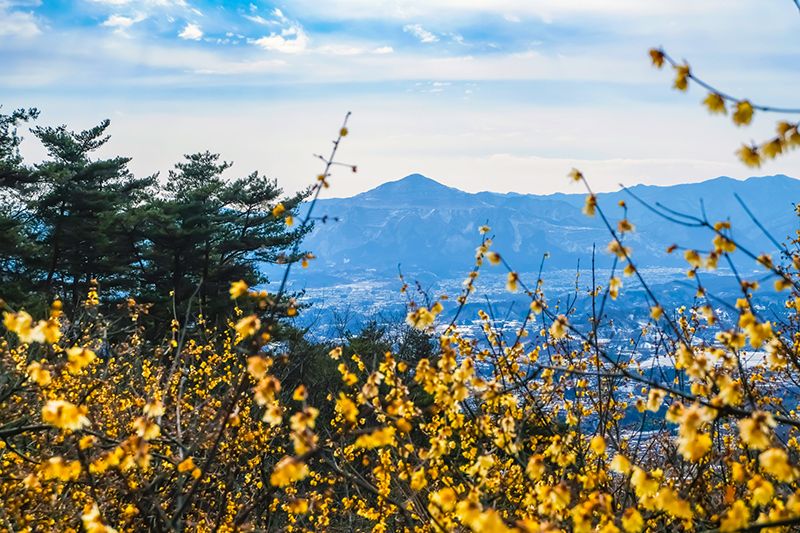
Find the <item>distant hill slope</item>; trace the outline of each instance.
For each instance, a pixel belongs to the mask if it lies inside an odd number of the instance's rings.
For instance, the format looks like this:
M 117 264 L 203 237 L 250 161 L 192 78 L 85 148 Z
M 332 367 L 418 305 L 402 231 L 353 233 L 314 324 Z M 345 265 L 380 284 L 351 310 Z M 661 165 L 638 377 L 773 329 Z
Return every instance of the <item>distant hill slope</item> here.
M 349 198 L 320 200 L 314 214 L 339 218 L 338 222 L 318 223 L 305 242 L 305 248 L 314 252 L 318 258 L 313 267 L 303 274 L 306 284 L 332 277 L 340 279 L 395 275 L 398 263 L 410 274 L 444 276 L 467 272 L 479 240 L 478 227 L 487 222 L 495 236 L 495 249 L 503 254 L 516 269 L 524 271 L 536 270 L 544 252 L 550 252 L 550 268 L 573 268 L 578 260 L 589 261 L 594 243 L 607 265 L 605 248 L 610 239 L 599 218 L 589 218 L 581 213 L 586 194 L 523 195 L 484 192 L 473 194 L 450 188 L 417 173 Z M 792 204 L 800 200 L 800 180 L 781 175 L 749 178 L 743 181 L 722 177 L 698 183 L 663 187 L 637 185 L 630 190 L 650 204 L 659 203 L 684 213 L 701 214 L 701 199 L 710 221 L 730 219 L 738 239 L 758 252 L 774 249 L 733 196 L 738 194 L 761 223 L 778 239 L 793 235 L 799 224 Z M 624 199 L 629 208 L 628 217 L 636 226 L 636 230 L 628 239 L 638 263 L 643 267 L 682 266 L 682 254 L 667 255 L 664 248 L 674 243 L 708 250 L 710 237 L 706 232 L 673 224 L 651 212 L 623 191 L 598 194 L 599 202 L 614 223 L 623 216 L 618 202 Z

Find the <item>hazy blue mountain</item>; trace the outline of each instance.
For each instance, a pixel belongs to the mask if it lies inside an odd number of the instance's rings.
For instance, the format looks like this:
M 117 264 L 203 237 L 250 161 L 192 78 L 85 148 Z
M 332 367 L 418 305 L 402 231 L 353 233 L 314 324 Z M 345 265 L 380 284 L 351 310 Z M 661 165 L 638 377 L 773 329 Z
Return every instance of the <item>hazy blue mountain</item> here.
M 491 226 L 496 250 L 503 254 L 516 270 L 535 271 L 545 251 L 550 253 L 549 268 L 573 268 L 579 259 L 586 266 L 590 260 L 593 243 L 597 245 L 600 266 L 607 266 L 609 261 L 605 248 L 610 238 L 599 217 L 589 218 L 581 213 L 586 194 L 564 194 L 542 195 L 483 193 L 471 194 L 443 185 L 417 173 L 349 198 L 320 200 L 314 215 L 338 218 L 338 222 L 318 223 L 305 242 L 305 248 L 314 252 L 318 258 L 313 267 L 302 273 L 302 282 L 309 285 L 323 284 L 331 280 L 376 278 L 396 275 L 398 263 L 410 275 L 444 277 L 463 274 L 470 268 L 479 239 L 478 227 L 485 223 Z M 736 200 L 734 194 L 738 194 L 755 216 L 776 238 L 783 239 L 799 228 L 793 204 L 800 199 L 800 180 L 781 175 L 749 178 L 743 181 L 722 177 L 699 183 L 663 187 L 653 186 L 634 186 L 631 191 L 654 207 L 657 203 L 694 216 L 704 212 L 710 221 L 729 219 L 733 225 L 736 237 L 756 252 L 770 251 L 774 248 Z M 641 267 L 671 267 L 683 265 L 682 254 L 667 255 L 664 249 L 672 243 L 708 250 L 711 237 L 708 232 L 670 222 L 650 211 L 624 191 L 598 194 L 598 199 L 613 224 L 624 215 L 618 201 L 623 200 L 628 204 L 628 217 L 636 226 L 636 231 L 627 238 Z

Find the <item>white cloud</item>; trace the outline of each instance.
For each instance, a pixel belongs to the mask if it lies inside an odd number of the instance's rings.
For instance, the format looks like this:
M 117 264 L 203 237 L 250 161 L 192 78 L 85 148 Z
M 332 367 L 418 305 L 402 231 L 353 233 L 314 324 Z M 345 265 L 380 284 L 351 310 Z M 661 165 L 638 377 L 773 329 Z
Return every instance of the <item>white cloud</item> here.
M 372 50 L 372 53 L 380 55 L 393 53 L 394 51 L 393 47 L 389 46 L 382 46 Z
M 440 39 L 436 35 L 425 29 L 419 24 L 408 24 L 403 27 L 404 32 L 410 33 L 419 39 L 423 43 L 431 43 L 436 42 Z
M 16 11 L 12 10 L 13 4 L 4 0 L 0 0 L 0 37 L 7 36 L 26 38 L 33 37 L 42 33 L 34 15 L 29 12 Z
M 115 33 L 123 36 L 127 36 L 126 30 L 135 24 L 144 20 L 148 17 L 141 14 L 131 17 L 116 14 L 114 15 L 110 15 L 101 25 L 105 27 L 113 28 Z
M 120 15 L 111 15 L 100 25 L 115 28 L 128 28 L 136 22 L 133 18 Z
M 254 44 L 266 50 L 290 54 L 296 54 L 306 51 L 309 43 L 309 38 L 303 28 L 298 24 L 293 24 L 283 29 L 280 34 L 275 33 L 250 41 Z M 281 12 L 276 7 L 276 12 Z
M 201 29 L 197 24 L 191 23 L 187 23 L 183 30 L 177 35 L 181 38 L 187 40 L 199 40 L 203 37 L 203 33 Z
M 289 54 L 297 54 L 307 51 L 310 39 L 300 22 L 290 20 L 278 7 L 271 10 L 272 20 L 266 19 L 260 16 L 250 17 L 245 14 L 245 17 L 255 22 L 266 25 L 276 25 L 282 28 L 280 32 L 271 32 L 270 34 L 257 39 L 250 39 L 247 41 L 266 50 Z M 322 47 L 317 51 L 325 54 L 346 55 L 355 55 L 364 52 L 359 48 L 340 45 L 329 45 Z
M 245 18 L 253 22 L 258 24 L 265 25 L 274 24 L 274 21 L 271 21 L 259 15 L 243 15 L 244 17 Z

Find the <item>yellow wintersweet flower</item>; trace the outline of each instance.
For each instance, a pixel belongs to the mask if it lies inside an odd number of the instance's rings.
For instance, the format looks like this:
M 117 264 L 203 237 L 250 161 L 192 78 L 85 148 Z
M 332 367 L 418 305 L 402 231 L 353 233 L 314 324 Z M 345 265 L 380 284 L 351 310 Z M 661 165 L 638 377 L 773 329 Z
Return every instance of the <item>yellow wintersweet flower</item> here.
M 644 529 L 644 521 L 642 516 L 637 509 L 631 507 L 625 510 L 622 516 L 621 521 L 623 528 L 626 533 L 638 533 Z
M 630 483 L 633 487 L 636 494 L 640 499 L 646 497 L 655 495 L 659 488 L 659 482 L 642 469 L 633 465 Z
M 747 487 L 751 494 L 750 501 L 752 505 L 766 505 L 772 500 L 774 493 L 774 488 L 772 484 L 761 476 L 756 475 L 747 481 Z
M 294 389 L 292 397 L 294 401 L 305 401 L 307 397 L 307 390 L 305 386 L 301 384 Z
M 196 467 L 192 457 L 188 457 L 177 465 L 178 472 L 183 473 L 189 472 L 195 469 Z
M 275 401 L 268 405 L 262 418 L 262 420 L 268 423 L 271 427 L 275 427 L 281 424 L 283 419 L 283 410 L 277 401 Z
M 282 387 L 279 380 L 272 376 L 266 376 L 261 379 L 254 389 L 254 398 L 259 405 L 266 405 L 274 401 L 276 396 Z
M 531 480 L 537 480 L 541 478 L 545 472 L 545 457 L 541 454 L 535 454 L 530 457 L 526 466 L 526 473 Z
M 773 334 L 771 322 L 758 323 L 753 316 L 752 321 L 748 322 L 746 325 L 742 326 L 745 330 L 750 339 L 750 344 L 754 349 L 758 349 L 767 341 L 772 338 Z M 747 313 L 751 317 L 754 315 Z
M 746 339 L 744 335 L 736 331 L 726 331 L 716 332 L 715 339 L 729 349 L 734 350 L 740 349 L 744 347 Z
M 604 438 L 600 435 L 595 435 L 590 442 L 590 448 L 595 454 L 599 456 L 605 454 L 606 447 L 606 443 Z
M 725 104 L 725 102 L 721 95 L 715 92 L 709 92 L 705 99 L 704 98 L 703 103 L 711 114 L 726 114 L 727 110 Z
M 422 489 L 427 485 L 427 481 L 424 468 L 419 468 L 412 473 L 410 481 L 410 485 L 411 489 L 417 491 Z
M 79 449 L 84 450 L 92 447 L 97 441 L 97 437 L 90 435 L 84 435 L 79 441 Z
M 162 402 L 158 399 L 154 399 L 146 403 L 143 409 L 143 414 L 148 417 L 152 418 L 156 418 L 164 415 L 164 406 Z
M 395 443 L 395 428 L 390 426 L 378 429 L 369 434 L 359 436 L 354 443 L 354 448 L 362 448 L 369 449 L 386 446 L 393 446 Z
M 329 351 L 329 356 L 334 360 L 338 360 L 342 356 L 343 348 L 340 346 L 338 346 Z
M 686 460 L 693 461 L 697 461 L 706 455 L 712 446 L 712 441 L 709 435 L 705 433 L 688 433 L 678 437 L 678 450 Z
M 424 330 L 430 328 L 433 324 L 435 319 L 435 315 L 425 307 L 420 307 L 409 313 L 406 318 L 406 323 L 417 329 Z
M 145 417 L 138 417 L 133 421 L 132 425 L 138 436 L 142 438 L 145 442 L 156 438 L 160 435 L 160 426 L 150 419 Z
M 23 310 L 16 313 L 4 312 L 3 317 L 4 326 L 10 331 L 14 332 L 19 338 L 20 342 L 28 344 L 34 342 L 41 343 L 45 343 L 45 335 L 40 325 L 34 326 L 32 316 Z
M 734 379 L 726 375 L 718 377 L 717 384 L 720 390 L 715 399 L 717 399 L 725 405 L 738 405 L 742 402 L 743 396 L 743 388 L 741 383 L 738 379 Z
M 235 328 L 236 331 L 241 338 L 246 338 L 256 333 L 261 327 L 261 322 L 259 318 L 254 315 L 250 315 L 241 319 L 236 323 Z
M 631 256 L 632 251 L 630 247 L 622 246 L 618 240 L 614 239 L 607 244 L 607 251 L 612 254 L 616 256 L 620 259 L 626 259 Z
M 272 361 L 260 356 L 252 356 L 247 358 L 247 368 L 248 372 L 254 379 L 262 379 L 270 369 Z
M 303 498 L 299 498 L 291 501 L 288 504 L 288 508 L 290 513 L 295 515 L 304 514 L 308 512 L 309 508 L 309 504 L 307 499 Z
M 673 83 L 673 88 L 682 91 L 686 91 L 688 87 L 688 80 L 691 73 L 689 65 L 684 64 L 682 65 L 676 65 L 673 67 L 676 73 L 675 79 Z
M 313 407 L 307 407 L 291 416 L 290 425 L 293 432 L 302 433 L 308 429 L 312 429 L 315 427 L 316 419 L 319 413 L 317 409 Z
M 649 50 L 649 54 L 653 65 L 657 68 L 662 68 L 665 60 L 664 52 L 659 49 L 653 48 Z
M 734 242 L 730 239 L 722 235 L 718 234 L 712 239 L 712 242 L 714 249 L 717 253 L 723 253 L 721 252 L 731 253 L 736 250 L 736 246 Z
M 656 496 L 655 502 L 657 507 L 675 517 L 685 520 L 690 520 L 693 516 L 690 503 L 679 497 L 677 493 L 670 487 L 662 487 Z
M 284 487 L 303 479 L 308 476 L 309 470 L 306 464 L 299 460 L 289 456 L 284 456 L 276 465 L 270 477 L 270 482 L 273 486 Z
M 777 424 L 771 414 L 763 411 L 757 411 L 752 414 L 750 418 L 746 418 L 739 421 L 739 428 L 740 436 L 744 443 L 752 448 L 760 450 L 770 447 L 772 430 Z
M 729 510 L 728 510 L 720 524 L 720 532 L 733 532 L 748 526 L 750 519 L 750 511 L 742 500 L 736 500 Z
M 283 203 L 278 203 L 272 210 L 272 215 L 277 218 L 278 217 L 283 214 L 286 210 L 286 209 Z
M 84 508 L 81 518 L 84 528 L 87 533 L 116 533 L 116 529 L 105 525 L 102 521 L 98 506 L 94 503 L 89 503 Z
M 657 321 L 658 320 L 663 316 L 663 309 L 660 305 L 656 305 L 651 307 L 650 311 L 650 315 L 652 319 Z
M 70 373 L 76 374 L 85 367 L 92 363 L 96 358 L 96 353 L 87 348 L 75 346 L 67 350 L 67 358 L 68 360 L 67 367 Z
M 518 273 L 512 271 L 508 273 L 507 278 L 506 285 L 506 289 L 510 292 L 518 292 L 519 277 Z
M 632 467 L 628 459 L 624 456 L 620 454 L 616 454 L 613 458 L 610 464 L 610 467 L 612 470 L 621 474 L 625 474 L 629 473 Z
M 341 364 L 337 367 L 342 376 L 342 380 L 346 385 L 351 386 L 358 382 L 358 377 L 353 373 L 349 371 L 344 363 L 339 363 Z
M 63 304 L 60 299 L 56 299 L 51 303 L 50 310 L 50 318 L 58 318 L 63 315 Z
M 450 487 L 446 487 L 430 494 L 429 499 L 430 504 L 443 511 L 448 512 L 454 509 L 458 499 L 454 490 Z
M 618 228 L 619 233 L 633 232 L 635 230 L 635 226 L 627 219 L 623 219 L 618 222 L 617 230 Z
M 748 125 L 752 119 L 754 111 L 751 103 L 747 100 L 743 100 L 736 103 L 736 108 L 732 116 L 733 122 L 737 125 Z
M 767 353 L 767 360 L 770 370 L 779 370 L 784 368 L 788 365 L 788 360 L 784 352 L 783 346 L 779 340 L 773 338 L 767 345 L 766 349 Z
M 51 318 L 45 321 L 40 321 L 37 326 L 41 331 L 44 338 L 44 342 L 51 344 L 58 342 L 61 336 L 60 324 L 56 318 Z
M 622 280 L 618 277 L 614 276 L 609 279 L 609 294 L 613 301 L 617 299 L 619 295 L 619 291 L 622 286 Z
M 766 142 L 761 145 L 761 151 L 766 158 L 774 159 L 784 151 L 785 143 L 782 138 L 778 137 Z
M 90 425 L 90 422 L 86 415 L 87 413 L 85 406 L 77 406 L 65 400 L 51 400 L 46 403 L 42 410 L 42 415 L 43 421 L 60 429 L 68 429 L 74 431 L 79 430 Z
M 742 146 L 735 153 L 744 164 L 750 167 L 760 167 L 762 162 L 761 155 L 757 146 L 753 145 L 742 144 Z
M 359 411 L 354 402 L 347 397 L 344 393 L 340 392 L 335 407 L 336 411 L 343 415 L 346 421 L 352 424 L 356 424 Z
M 569 326 L 568 318 L 564 315 L 559 315 L 553 322 L 549 330 L 551 336 L 557 339 L 563 338 L 567 335 L 567 331 Z
M 696 250 L 686 250 L 684 253 L 684 257 L 687 262 L 694 268 L 698 268 L 702 266 L 702 258 Z
M 61 457 L 51 457 L 44 465 L 43 472 L 45 479 L 57 479 L 63 481 L 73 481 L 77 479 L 81 472 L 81 466 L 79 461 L 77 460 L 67 462 Z
M 664 398 L 666 394 L 663 390 L 654 388 L 649 391 L 646 407 L 647 410 L 653 412 L 658 412 L 662 404 Z
M 586 198 L 584 206 L 582 210 L 583 214 L 587 216 L 591 217 L 595 216 L 596 212 L 597 204 L 597 197 L 593 194 L 589 194 Z
M 27 372 L 30 378 L 40 386 L 45 387 L 51 383 L 51 373 L 43 367 L 42 363 L 44 360 L 41 362 L 33 362 L 27 366 Z
M 577 182 L 584 180 L 584 175 L 578 170 L 574 168 L 572 168 L 568 175 L 572 181 Z
M 231 299 L 236 299 L 248 293 L 249 287 L 247 283 L 243 279 L 238 281 L 232 282 L 229 291 Z
M 759 456 L 759 464 L 763 471 L 779 481 L 786 482 L 794 481 L 797 477 L 797 468 L 791 465 L 787 453 L 779 448 L 772 448 L 763 452 Z

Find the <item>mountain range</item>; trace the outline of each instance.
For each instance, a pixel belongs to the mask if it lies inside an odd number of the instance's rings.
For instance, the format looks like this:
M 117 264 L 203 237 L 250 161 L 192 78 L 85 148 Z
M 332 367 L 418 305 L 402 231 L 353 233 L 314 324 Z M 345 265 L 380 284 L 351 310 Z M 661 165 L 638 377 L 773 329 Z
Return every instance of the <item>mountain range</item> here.
M 611 238 L 600 217 L 587 217 L 582 211 L 587 194 L 562 194 L 541 195 L 491 192 L 469 193 L 447 186 L 416 173 L 351 197 L 318 200 L 314 213 L 315 217 L 327 217 L 327 223 L 317 222 L 303 246 L 318 256 L 311 269 L 303 270 L 301 284 L 318 285 L 337 280 L 395 277 L 398 266 L 413 276 L 445 277 L 467 273 L 472 264 L 476 246 L 480 243 L 479 226 L 490 225 L 495 248 L 517 271 L 536 271 L 544 253 L 549 253 L 548 268 L 574 268 L 579 260 L 585 266 L 591 259 L 592 247 L 596 244 L 598 267 L 611 264 L 605 249 Z M 756 253 L 776 251 L 754 219 L 779 241 L 796 235 L 799 219 L 793 206 L 800 197 L 800 180 L 782 174 L 737 180 L 725 176 L 697 183 L 668 186 L 637 185 L 627 190 L 597 194 L 597 201 L 613 225 L 626 216 L 621 201 L 627 206 L 627 218 L 636 228 L 625 240 L 632 248 L 639 267 L 675 267 L 685 265 L 681 253 L 668 254 L 666 250 L 671 243 L 708 251 L 712 235 L 706 230 L 672 222 L 652 210 L 664 208 L 695 216 L 704 216 L 711 222 L 730 220 L 735 238 Z

